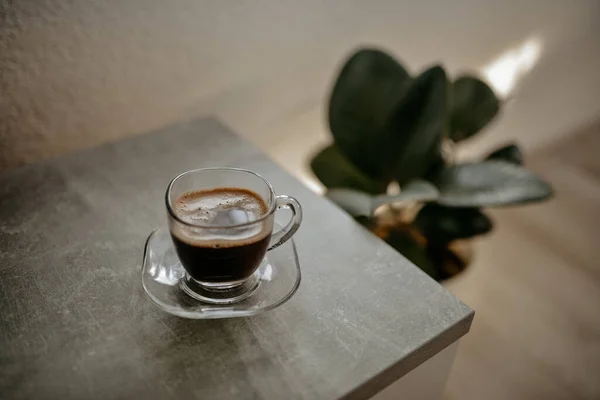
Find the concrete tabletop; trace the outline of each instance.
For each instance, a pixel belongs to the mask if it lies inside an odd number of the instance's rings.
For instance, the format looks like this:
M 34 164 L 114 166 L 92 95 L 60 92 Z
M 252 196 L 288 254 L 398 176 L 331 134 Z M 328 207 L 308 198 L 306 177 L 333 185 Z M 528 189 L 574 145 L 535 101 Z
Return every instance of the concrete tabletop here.
M 311 192 L 256 149 L 214 119 L 204 118 L 39 164 L 0 172 L 0 398 L 114 399 L 118 398 L 279 399 L 319 399 L 364 398 L 373 395 L 464 335 L 470 327 L 473 312 L 389 246 L 355 223 L 350 217 L 327 200 Z M 295 196 L 303 205 L 304 221 L 295 238 L 304 278 L 299 290 L 291 300 L 279 308 L 256 317 L 221 320 L 185 320 L 162 312 L 146 296 L 141 285 L 141 264 L 144 241 L 152 229 L 167 224 L 163 196 L 169 180 L 181 171 L 208 166 L 235 166 L 253 169 L 269 179 L 278 193 Z

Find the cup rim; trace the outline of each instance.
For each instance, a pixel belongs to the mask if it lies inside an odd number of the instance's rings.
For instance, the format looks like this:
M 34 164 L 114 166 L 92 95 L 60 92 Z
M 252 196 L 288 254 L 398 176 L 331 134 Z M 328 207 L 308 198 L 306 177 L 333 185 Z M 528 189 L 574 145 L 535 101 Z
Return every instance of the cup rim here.
M 247 226 L 262 222 L 270 216 L 276 209 L 275 193 L 273 188 L 269 181 L 261 175 L 253 171 L 244 168 L 228 167 L 208 167 L 206 168 L 202 168 L 190 170 L 180 173 L 171 180 L 166 190 L 165 199 L 167 210 L 170 216 L 179 223 L 191 227 L 214 229 L 218 229 L 235 228 Z M 243 223 L 232 225 L 209 225 L 185 221 L 178 216 L 174 211 L 171 202 L 170 195 L 173 185 L 180 178 L 189 174 L 215 170 L 226 171 L 241 172 L 253 175 L 261 179 L 269 189 L 270 197 L 270 209 L 262 216 L 255 220 Z

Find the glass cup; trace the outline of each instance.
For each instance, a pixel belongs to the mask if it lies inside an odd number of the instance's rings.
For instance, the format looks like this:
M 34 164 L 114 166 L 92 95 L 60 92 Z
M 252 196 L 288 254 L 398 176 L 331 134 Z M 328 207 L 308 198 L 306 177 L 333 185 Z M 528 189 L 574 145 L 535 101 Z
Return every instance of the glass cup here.
M 238 302 L 246 298 L 259 288 L 260 278 L 258 271 L 267 251 L 274 249 L 291 238 L 298 229 L 302 220 L 302 209 L 298 201 L 290 196 L 276 195 L 270 183 L 260 175 L 248 170 L 236 168 L 205 168 L 185 172 L 175 177 L 169 184 L 166 195 L 169 228 L 176 252 L 186 273 L 180 282 L 181 289 L 192 298 L 208 303 L 223 304 Z M 226 201 L 228 193 L 248 194 L 250 202 L 241 202 L 231 209 L 227 208 L 220 214 L 201 202 L 194 204 L 194 192 L 200 199 L 208 193 L 212 198 L 206 201 L 220 201 L 219 195 Z M 273 232 L 275 210 L 290 209 L 292 213 L 291 220 L 280 230 Z M 256 213 L 257 203 L 263 212 Z

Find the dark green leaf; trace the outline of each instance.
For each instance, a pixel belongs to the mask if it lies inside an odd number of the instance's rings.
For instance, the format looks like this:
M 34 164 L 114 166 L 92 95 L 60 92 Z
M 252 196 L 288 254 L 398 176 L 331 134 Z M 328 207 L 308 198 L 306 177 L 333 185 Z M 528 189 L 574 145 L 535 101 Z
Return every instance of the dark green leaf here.
M 457 141 L 467 139 L 479 131 L 493 119 L 499 111 L 500 103 L 490 87 L 479 79 L 467 76 L 459 77 L 454 83 L 453 88 L 453 108 L 451 118 L 451 127 L 449 135 L 452 140 Z
M 486 160 L 501 160 L 509 162 L 514 164 L 521 165 L 523 164 L 524 158 L 522 153 L 520 149 L 516 144 L 513 143 L 502 147 L 489 154 Z
M 387 127 L 391 112 L 395 109 L 403 95 L 410 78 L 405 69 L 389 55 L 376 49 L 362 49 L 355 53 L 345 64 L 332 90 L 329 107 L 329 125 L 337 145 L 345 156 L 355 165 L 368 176 L 380 180 L 389 180 L 390 166 L 386 165 L 381 157 L 381 149 L 385 146 L 387 135 Z
M 447 167 L 446 161 L 445 161 L 441 152 L 440 152 L 434 158 L 426 172 L 424 173 L 423 178 L 429 181 L 434 181 L 437 176 L 443 169 Z
M 533 173 L 522 167 L 503 161 L 491 160 L 479 163 L 455 165 L 441 171 L 434 182 L 440 191 L 439 204 L 457 207 L 468 207 L 499 206 L 545 200 L 553 195 L 553 191 L 550 185 L 539 178 Z
M 371 216 L 373 209 L 373 197 L 368 194 L 354 190 L 341 188 L 335 188 L 328 191 L 326 195 L 328 198 L 349 214 L 355 217 L 364 216 L 368 217 Z
M 434 204 L 427 204 L 418 213 L 413 223 L 424 235 L 428 241 L 437 245 L 444 244 L 457 239 L 463 239 L 487 233 L 492 230 L 492 221 L 484 214 L 476 208 L 465 208 L 447 207 Z
M 350 188 L 374 194 L 385 193 L 388 183 L 386 182 L 377 182 L 369 178 L 362 173 L 343 156 L 335 145 L 329 145 L 319 152 L 311 161 L 311 168 L 319 180 L 328 188 L 336 188 L 343 187 Z
M 414 181 L 406 185 L 398 195 L 386 195 L 372 196 L 366 193 L 350 189 L 342 188 L 334 188 L 328 191 L 326 195 L 328 198 L 351 215 L 355 217 L 364 216 L 371 216 L 375 209 L 382 205 L 387 204 L 410 201 L 431 201 L 438 198 L 439 193 L 436 187 L 427 181 Z
M 427 70 L 414 80 L 394 113 L 389 126 L 390 132 L 390 137 L 386 144 L 380 149 L 380 156 L 388 160 L 386 164 L 393 164 L 393 174 L 401 185 L 411 180 L 422 176 L 431 166 L 440 154 L 441 143 L 445 130 L 447 91 L 446 73 L 439 65 Z
M 414 264 L 434 279 L 439 281 L 439 275 L 435 267 L 427 255 L 425 250 L 412 236 L 407 230 L 395 229 L 390 231 L 389 235 L 385 241 Z
M 382 205 L 410 201 L 435 201 L 439 196 L 439 192 L 435 186 L 431 183 L 423 180 L 414 180 L 403 186 L 400 193 L 396 195 L 381 195 L 373 197 L 373 210 Z

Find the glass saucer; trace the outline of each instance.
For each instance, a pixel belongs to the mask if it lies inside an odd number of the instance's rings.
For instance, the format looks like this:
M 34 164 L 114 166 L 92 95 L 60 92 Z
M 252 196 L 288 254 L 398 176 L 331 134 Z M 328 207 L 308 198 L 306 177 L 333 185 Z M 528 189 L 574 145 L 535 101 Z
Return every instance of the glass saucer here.
M 195 319 L 225 318 L 251 316 L 273 309 L 281 305 L 291 298 L 299 287 L 301 276 L 299 261 L 293 239 L 289 240 L 280 246 L 268 252 L 256 274 L 259 281 L 258 288 L 248 297 L 238 302 L 231 304 L 215 304 L 205 303 L 192 298 L 183 291 L 180 286 L 180 280 L 185 278 L 185 271 L 176 254 L 168 229 L 162 228 L 152 232 L 146 242 L 142 267 L 142 285 L 147 295 L 152 301 L 166 312 L 181 317 Z

